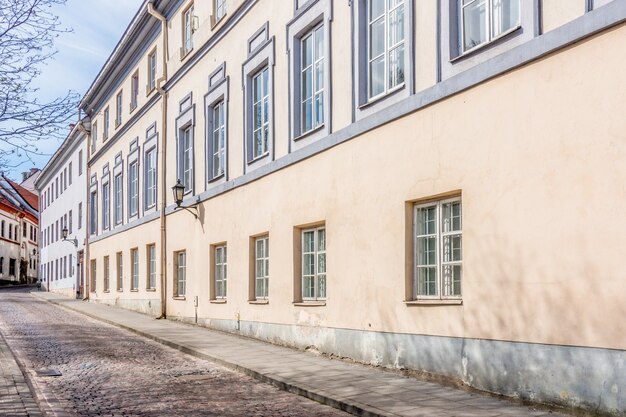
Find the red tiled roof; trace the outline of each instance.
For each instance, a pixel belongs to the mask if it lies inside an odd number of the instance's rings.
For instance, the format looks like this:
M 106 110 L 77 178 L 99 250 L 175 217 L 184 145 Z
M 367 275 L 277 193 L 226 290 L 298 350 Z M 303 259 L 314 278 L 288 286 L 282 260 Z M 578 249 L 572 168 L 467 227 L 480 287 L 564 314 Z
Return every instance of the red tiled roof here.
M 33 193 L 11 180 L 7 179 L 10 184 L 12 185 L 16 192 L 22 196 L 32 208 L 38 211 L 39 209 L 39 199 L 37 195 Z

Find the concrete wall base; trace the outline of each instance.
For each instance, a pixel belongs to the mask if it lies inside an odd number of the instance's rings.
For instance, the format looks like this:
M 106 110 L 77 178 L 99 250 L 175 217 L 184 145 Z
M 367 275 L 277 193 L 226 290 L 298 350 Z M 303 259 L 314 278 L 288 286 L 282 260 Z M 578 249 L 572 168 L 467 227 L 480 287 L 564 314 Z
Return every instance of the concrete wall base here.
M 156 317 L 161 316 L 161 304 L 160 299 L 148 299 L 142 300 L 134 299 L 130 300 L 129 299 L 117 299 L 95 299 L 90 301 L 98 303 L 119 307 L 151 316 Z
M 443 376 L 481 390 L 524 400 L 592 411 L 599 414 L 618 416 L 626 416 L 626 351 L 622 350 L 554 345 L 408 334 L 402 334 L 241 321 L 238 325 L 236 320 L 228 320 L 199 318 L 197 324 L 213 329 L 255 338 L 276 344 L 302 349 L 313 349 L 323 353 L 351 359 L 362 363 L 398 369 L 409 369 Z M 195 317 L 168 316 L 172 319 L 195 324 Z

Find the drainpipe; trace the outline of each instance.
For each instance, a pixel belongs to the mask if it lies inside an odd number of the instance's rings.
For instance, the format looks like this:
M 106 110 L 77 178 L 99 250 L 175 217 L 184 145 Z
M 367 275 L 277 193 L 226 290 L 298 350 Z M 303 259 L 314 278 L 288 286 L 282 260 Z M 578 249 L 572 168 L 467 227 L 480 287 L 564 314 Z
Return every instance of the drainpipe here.
M 87 153 L 86 151 L 85 165 L 86 181 L 87 185 L 86 190 L 85 210 L 84 216 L 86 220 L 85 228 L 86 234 L 84 256 L 84 261 L 83 265 L 84 273 L 82 274 L 83 288 L 82 301 L 89 300 L 90 288 L 90 269 L 91 263 L 89 259 L 90 256 L 89 245 L 90 230 L 89 229 L 91 220 L 90 217 L 91 210 L 90 209 L 90 177 L 91 169 L 89 163 L 91 156 L 91 125 L 89 130 L 85 127 L 81 118 L 81 114 L 79 109 L 79 121 L 77 124 L 78 129 L 85 133 L 86 137 Z M 77 260 L 78 262 L 78 252 L 76 252 Z
M 162 35 L 163 43 L 162 54 L 162 75 L 156 82 L 156 88 L 161 97 L 162 101 L 161 140 L 160 146 L 161 152 L 161 171 L 160 169 L 161 187 L 160 222 L 160 247 L 161 251 L 160 276 L 161 289 L 160 293 L 161 301 L 161 314 L 159 318 L 166 318 L 166 303 L 167 297 L 166 288 L 167 276 L 166 272 L 167 268 L 166 227 L 166 218 L 165 214 L 166 206 L 166 186 L 167 188 L 166 173 L 167 117 L 167 94 L 162 85 L 167 81 L 167 63 L 169 55 L 168 46 L 168 30 L 166 18 L 154 8 L 153 1 L 148 1 L 147 8 L 148 13 L 160 21 L 162 25 Z

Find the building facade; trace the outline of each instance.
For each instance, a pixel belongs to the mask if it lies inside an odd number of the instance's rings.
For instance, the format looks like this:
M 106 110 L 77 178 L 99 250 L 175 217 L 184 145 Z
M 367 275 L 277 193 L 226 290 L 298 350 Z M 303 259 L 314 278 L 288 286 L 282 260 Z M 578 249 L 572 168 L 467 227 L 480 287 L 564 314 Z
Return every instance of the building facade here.
M 38 281 L 39 256 L 38 243 L 39 224 L 38 201 L 37 196 L 13 181 L 1 174 L 0 179 L 0 281 L 7 283 L 31 284 Z
M 71 126 L 71 132 L 41 172 L 34 184 L 40 194 L 41 226 L 41 235 L 40 240 L 42 285 L 46 290 L 72 297 L 81 296 L 83 283 L 85 239 L 85 217 L 87 178 L 85 171 L 86 161 L 86 130 L 82 122 Z M 64 239 L 64 228 L 68 233 Z
M 626 80 L 623 76 L 626 1 L 445 0 L 320 0 L 277 2 L 270 0 L 146 1 L 79 105 L 89 120 L 86 215 L 88 232 L 86 296 L 92 300 L 301 348 L 307 347 L 372 364 L 437 374 L 493 393 L 616 414 L 626 409 L 626 324 L 626 282 L 619 261 L 626 248 L 624 212 Z M 180 186 L 180 200 L 171 191 Z

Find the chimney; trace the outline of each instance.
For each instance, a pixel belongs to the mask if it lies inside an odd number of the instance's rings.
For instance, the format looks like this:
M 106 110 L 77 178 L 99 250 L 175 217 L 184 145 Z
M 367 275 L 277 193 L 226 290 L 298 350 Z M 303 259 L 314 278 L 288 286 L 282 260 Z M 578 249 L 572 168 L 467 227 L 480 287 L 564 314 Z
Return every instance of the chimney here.
M 26 181 L 29 177 L 29 172 L 23 172 L 21 173 L 22 177 L 22 182 Z
M 69 128 L 70 132 L 75 128 L 76 124 L 69 124 Z

